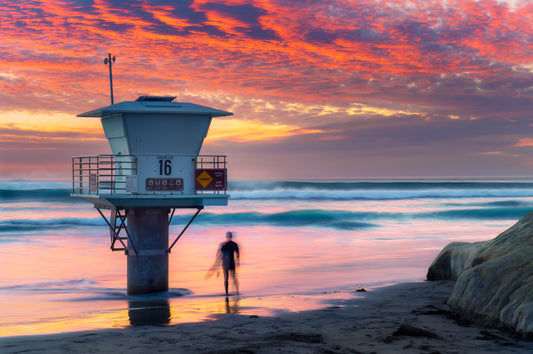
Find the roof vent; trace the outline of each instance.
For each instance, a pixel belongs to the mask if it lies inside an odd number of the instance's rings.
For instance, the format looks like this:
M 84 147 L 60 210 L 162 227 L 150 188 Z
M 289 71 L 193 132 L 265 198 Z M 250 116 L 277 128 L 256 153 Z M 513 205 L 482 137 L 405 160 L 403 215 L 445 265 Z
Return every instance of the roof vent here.
M 141 96 L 136 99 L 136 101 L 148 102 L 146 101 L 155 102 L 169 102 L 173 101 L 176 97 L 177 96 Z

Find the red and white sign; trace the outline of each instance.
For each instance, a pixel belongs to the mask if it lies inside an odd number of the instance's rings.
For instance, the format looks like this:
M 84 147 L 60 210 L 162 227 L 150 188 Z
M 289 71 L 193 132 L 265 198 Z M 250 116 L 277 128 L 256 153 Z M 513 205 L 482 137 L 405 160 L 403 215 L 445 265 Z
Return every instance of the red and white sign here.
M 226 176 L 227 172 L 226 169 L 197 169 L 195 172 L 195 189 L 200 191 L 205 190 L 210 190 L 217 191 L 226 190 Z

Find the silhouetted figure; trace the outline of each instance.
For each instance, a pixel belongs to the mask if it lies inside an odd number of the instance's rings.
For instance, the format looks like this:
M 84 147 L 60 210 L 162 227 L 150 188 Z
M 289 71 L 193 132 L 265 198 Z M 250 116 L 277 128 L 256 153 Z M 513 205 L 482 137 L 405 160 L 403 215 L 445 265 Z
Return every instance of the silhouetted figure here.
M 237 243 L 232 240 L 233 235 L 229 230 L 226 234 L 226 242 L 221 243 L 219 250 L 217 254 L 217 258 L 221 259 L 223 272 L 224 276 L 224 282 L 225 292 L 228 296 L 228 286 L 229 276 L 233 277 L 234 286 L 235 284 L 236 293 L 239 294 L 238 280 L 236 274 L 236 269 L 239 265 L 240 259 L 239 248 Z

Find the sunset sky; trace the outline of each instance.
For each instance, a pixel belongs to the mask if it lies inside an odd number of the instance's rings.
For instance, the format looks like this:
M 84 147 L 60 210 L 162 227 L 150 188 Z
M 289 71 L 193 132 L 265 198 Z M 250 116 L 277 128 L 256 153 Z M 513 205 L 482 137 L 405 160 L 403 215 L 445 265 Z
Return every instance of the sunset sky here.
M 139 95 L 175 95 L 178 101 L 191 102 L 233 112 L 231 117 L 215 118 L 202 152 L 228 155 L 231 180 L 328 179 L 378 177 L 533 176 L 533 1 L 509 0 L 389 1 L 309 0 L 0 0 L 0 180 L 27 179 L 70 180 L 72 155 L 92 155 L 110 152 L 98 119 L 76 118 L 76 114 L 109 105 L 109 71 L 103 61 L 109 52 L 117 58 L 113 68 L 115 102 L 135 100 Z

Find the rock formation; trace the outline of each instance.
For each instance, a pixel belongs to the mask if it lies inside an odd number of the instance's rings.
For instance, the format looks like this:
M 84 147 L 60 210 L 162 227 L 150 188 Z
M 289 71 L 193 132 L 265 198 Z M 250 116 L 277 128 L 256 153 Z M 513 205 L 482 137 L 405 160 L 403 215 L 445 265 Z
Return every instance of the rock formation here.
M 480 322 L 488 325 L 502 327 L 513 330 L 527 338 L 533 338 L 533 213 L 530 213 L 519 221 L 513 226 L 492 240 L 488 241 L 472 243 L 454 242 L 444 248 L 429 267 L 427 276 L 427 280 L 455 279 L 456 284 L 448 300 L 448 304 L 453 315 L 460 319 Z

